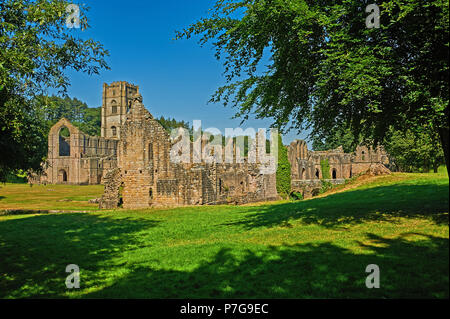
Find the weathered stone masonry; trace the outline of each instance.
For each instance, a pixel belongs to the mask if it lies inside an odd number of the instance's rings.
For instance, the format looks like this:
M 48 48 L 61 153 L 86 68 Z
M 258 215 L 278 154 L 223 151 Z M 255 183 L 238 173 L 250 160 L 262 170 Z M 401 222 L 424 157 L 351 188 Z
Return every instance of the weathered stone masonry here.
M 106 190 L 100 204 L 101 208 L 112 208 L 117 207 L 119 198 L 123 198 L 123 207 L 135 209 L 156 206 L 198 205 L 224 203 L 243 203 L 273 199 L 277 198 L 275 174 L 267 175 L 260 174 L 259 165 L 246 163 L 220 164 L 195 163 L 175 163 L 170 160 L 170 153 L 173 143 L 168 133 L 153 117 L 144 107 L 141 96 L 137 95 L 121 128 L 121 136 L 118 147 L 118 170 L 108 176 L 104 179 Z M 121 179 L 122 194 L 116 194 L 121 190 L 117 186 L 117 178 Z
M 236 153 L 240 151 L 234 148 L 234 163 L 192 163 L 193 143 L 191 142 L 191 164 L 175 163 L 170 160 L 170 151 L 174 143 L 167 132 L 153 117 L 144 106 L 139 91 L 139 87 L 125 82 L 115 82 L 109 85 L 103 84 L 103 95 L 101 137 L 88 136 L 63 118 L 50 129 L 48 144 L 48 157 L 44 174 L 31 182 L 58 184 L 105 184 L 105 191 L 100 202 L 100 207 L 111 209 L 117 207 L 122 203 L 124 208 L 145 208 L 155 206 L 197 205 L 229 203 L 239 204 L 267 200 L 277 199 L 276 182 L 276 174 L 261 174 L 259 162 L 249 163 L 246 157 L 242 163 L 236 161 Z M 376 165 L 385 167 L 389 162 L 388 156 L 382 147 L 375 149 L 359 146 L 353 154 L 344 153 L 342 147 L 329 151 L 309 151 L 305 141 L 295 140 L 288 147 L 288 157 L 291 164 L 291 187 L 293 191 L 301 192 L 305 198 L 313 196 L 321 186 L 324 175 L 322 171 L 321 160 L 327 159 L 330 169 L 330 183 L 339 184 L 351 177 L 367 171 Z M 201 148 L 204 153 L 207 141 L 202 139 Z M 69 132 L 68 137 L 61 134 L 64 128 Z
M 58 184 L 74 184 L 78 185 L 99 184 L 104 172 L 117 166 L 116 154 L 117 152 L 118 141 L 99 137 L 90 136 L 82 132 L 76 127 L 71 124 L 68 120 L 63 118 L 51 128 L 48 138 L 48 155 L 44 175 L 40 177 L 39 182 L 43 183 Z M 65 127 L 69 133 L 68 137 L 63 136 L 62 131 Z
M 324 176 L 321 165 L 322 160 L 328 161 L 330 169 L 327 175 L 331 177 L 327 181 L 333 184 L 339 184 L 352 177 L 366 172 L 374 166 L 381 166 L 385 169 L 380 169 L 377 171 L 389 171 L 384 166 L 389 164 L 389 158 L 383 147 L 379 146 L 375 149 L 364 146 L 358 146 L 355 152 L 350 154 L 343 151 L 342 147 L 328 151 L 309 151 L 305 141 L 297 140 L 291 143 L 288 147 L 288 157 L 291 164 L 291 189 L 302 193 L 304 198 L 312 197 L 322 187 L 322 180 Z

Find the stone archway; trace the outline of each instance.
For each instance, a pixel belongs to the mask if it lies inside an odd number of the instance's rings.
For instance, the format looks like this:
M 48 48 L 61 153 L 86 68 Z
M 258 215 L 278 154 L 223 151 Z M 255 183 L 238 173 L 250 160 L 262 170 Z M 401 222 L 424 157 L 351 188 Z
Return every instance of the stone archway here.
M 68 181 L 68 175 L 66 170 L 64 169 L 60 169 L 58 172 L 58 183 L 67 183 Z
M 333 167 L 332 174 L 332 179 L 337 179 L 337 170 L 334 168 Z

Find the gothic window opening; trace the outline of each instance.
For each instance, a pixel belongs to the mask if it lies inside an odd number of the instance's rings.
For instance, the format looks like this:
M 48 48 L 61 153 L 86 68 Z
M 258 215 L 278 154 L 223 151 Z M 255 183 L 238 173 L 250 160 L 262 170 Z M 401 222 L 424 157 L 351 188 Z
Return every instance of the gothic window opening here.
M 67 127 L 66 128 L 65 126 L 61 128 L 59 132 L 59 156 L 70 156 L 70 132 Z

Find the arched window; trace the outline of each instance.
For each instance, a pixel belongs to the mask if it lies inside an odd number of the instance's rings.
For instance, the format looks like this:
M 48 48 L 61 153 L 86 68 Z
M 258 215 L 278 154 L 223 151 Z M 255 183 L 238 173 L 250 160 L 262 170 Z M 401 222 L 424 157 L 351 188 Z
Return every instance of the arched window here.
M 320 177 L 320 173 L 319 169 L 316 169 L 315 174 L 315 176 L 318 180 Z
M 59 135 L 59 156 L 70 156 L 70 132 L 67 127 L 64 126 L 60 128 Z
M 305 179 L 306 177 L 306 171 L 304 167 L 302 170 L 301 176 L 301 180 Z
M 115 137 L 117 136 L 117 129 L 114 125 L 112 128 L 111 126 L 112 136 Z
M 114 99 L 111 103 L 111 113 L 113 114 L 117 114 L 117 103 Z
M 337 178 L 337 173 L 336 169 L 333 169 L 332 172 L 332 178 L 335 179 Z
M 365 158 L 365 151 L 362 151 L 361 155 L 362 153 L 362 157 L 361 157 L 364 162 Z

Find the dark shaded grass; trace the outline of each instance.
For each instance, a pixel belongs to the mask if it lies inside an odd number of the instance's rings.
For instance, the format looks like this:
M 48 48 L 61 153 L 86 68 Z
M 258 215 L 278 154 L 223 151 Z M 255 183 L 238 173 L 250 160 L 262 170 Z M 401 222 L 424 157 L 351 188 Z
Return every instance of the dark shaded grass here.
M 431 236 L 424 236 L 424 242 L 409 242 L 403 238 L 387 239 L 370 234 L 366 235 L 375 242 L 384 246 L 364 245 L 375 253 L 370 255 L 356 255 L 350 251 L 329 243 L 269 247 L 262 252 L 246 251 L 241 258 L 236 257 L 231 248 L 221 248 L 212 260 L 201 264 L 193 271 L 158 270 L 142 266 L 133 267 L 128 275 L 111 286 L 86 296 L 96 298 L 120 298 L 120 292 L 126 290 L 129 298 L 319 298 L 441 298 L 448 297 L 448 240 Z M 367 289 L 365 285 L 365 267 L 370 264 L 377 264 L 381 270 L 381 289 Z
M 83 265 L 83 271 L 91 274 L 90 281 L 95 282 L 102 277 L 101 270 L 109 267 L 108 261 L 119 254 L 124 250 L 142 246 L 134 238 L 134 233 L 157 225 L 158 221 L 147 219 L 124 218 L 118 219 L 78 213 L 39 215 L 26 218 L 6 220 L 0 223 L 0 298 L 12 293 L 10 297 L 37 296 L 42 297 L 57 296 L 64 292 L 66 275 L 65 271 L 67 264 L 74 264 Z

